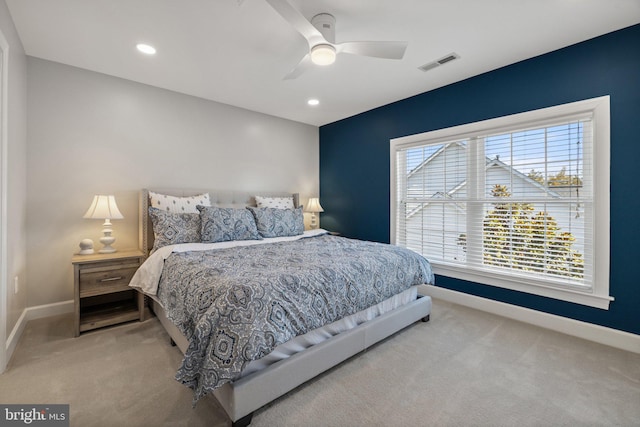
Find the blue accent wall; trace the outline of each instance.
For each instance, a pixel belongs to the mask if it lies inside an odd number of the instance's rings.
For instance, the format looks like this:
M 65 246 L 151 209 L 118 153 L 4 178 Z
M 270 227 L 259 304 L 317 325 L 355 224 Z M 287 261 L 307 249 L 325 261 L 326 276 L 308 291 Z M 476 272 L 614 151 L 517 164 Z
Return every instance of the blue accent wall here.
M 640 334 L 640 117 L 640 28 L 639 24 L 403 100 L 320 127 L 320 196 L 323 207 L 322 226 L 348 237 L 384 242 L 390 240 L 390 139 L 610 94 L 611 102 L 611 251 L 610 292 L 614 299 L 608 311 L 461 280 L 438 276 L 435 283 L 441 287 L 633 333 Z M 446 66 L 431 73 L 448 72 Z

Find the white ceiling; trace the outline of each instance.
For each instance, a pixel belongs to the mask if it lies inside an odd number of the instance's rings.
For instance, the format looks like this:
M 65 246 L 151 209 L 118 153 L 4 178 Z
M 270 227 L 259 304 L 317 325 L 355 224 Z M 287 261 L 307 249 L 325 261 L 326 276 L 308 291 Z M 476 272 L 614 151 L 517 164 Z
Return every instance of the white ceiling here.
M 34 56 L 272 115 L 314 125 L 323 125 L 377 107 L 640 22 L 640 0 L 289 0 L 308 19 L 321 11 L 336 16 L 336 42 L 360 40 L 405 40 L 409 43 L 404 59 L 396 61 L 341 54 L 333 66 L 313 68 L 295 80 L 281 79 L 307 52 L 307 42 L 263 0 L 6 0 L 27 54 Z M 424 73 L 417 67 L 456 52 L 462 58 Z M 153 58 L 139 53 L 134 47 L 139 41 L 155 45 L 158 52 Z M 320 106 L 310 107 L 305 102 L 312 97 L 320 99 Z

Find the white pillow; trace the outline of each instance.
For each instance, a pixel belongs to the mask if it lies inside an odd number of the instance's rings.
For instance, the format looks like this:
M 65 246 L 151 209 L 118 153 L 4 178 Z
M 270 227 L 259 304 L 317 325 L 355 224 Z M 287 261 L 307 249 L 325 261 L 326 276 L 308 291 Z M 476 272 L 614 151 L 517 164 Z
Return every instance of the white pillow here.
M 184 197 L 178 197 L 160 194 L 149 191 L 150 206 L 165 211 L 175 213 L 194 213 L 199 214 L 199 211 L 195 207 L 199 205 L 206 206 L 211 206 L 210 198 L 208 193 L 206 193 L 194 196 Z
M 271 197 L 255 196 L 256 202 L 258 208 L 266 208 L 289 209 L 294 209 L 293 198 L 292 196 L 288 197 Z

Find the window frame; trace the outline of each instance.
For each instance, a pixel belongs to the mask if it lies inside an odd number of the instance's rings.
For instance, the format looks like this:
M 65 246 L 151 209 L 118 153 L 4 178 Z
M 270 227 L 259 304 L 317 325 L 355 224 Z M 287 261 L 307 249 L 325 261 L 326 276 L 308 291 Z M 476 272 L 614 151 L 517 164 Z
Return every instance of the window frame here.
M 551 281 L 523 278 L 512 272 L 503 274 L 462 265 L 431 261 L 434 274 L 537 295 L 608 310 L 610 302 L 614 300 L 609 293 L 610 243 L 610 96 L 603 96 L 589 99 L 461 125 L 393 139 L 390 140 L 390 235 L 392 244 L 398 244 L 396 233 L 398 221 L 396 215 L 398 211 L 397 155 L 398 150 L 422 145 L 467 138 L 480 133 L 486 134 L 508 127 L 527 127 L 545 122 L 588 113 L 592 115 L 593 125 L 593 203 L 593 286 L 588 290 L 559 287 Z

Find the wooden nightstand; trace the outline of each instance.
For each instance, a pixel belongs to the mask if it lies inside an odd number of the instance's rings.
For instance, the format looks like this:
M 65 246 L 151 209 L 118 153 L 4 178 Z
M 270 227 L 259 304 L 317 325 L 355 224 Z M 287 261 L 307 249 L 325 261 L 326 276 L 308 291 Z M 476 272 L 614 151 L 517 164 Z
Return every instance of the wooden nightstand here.
M 74 269 L 75 337 L 79 336 L 81 332 L 134 320 L 144 321 L 144 295 L 128 285 L 132 277 L 144 260 L 144 254 L 137 249 L 127 251 L 120 251 L 110 254 L 74 255 L 72 259 Z

